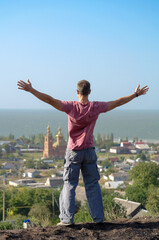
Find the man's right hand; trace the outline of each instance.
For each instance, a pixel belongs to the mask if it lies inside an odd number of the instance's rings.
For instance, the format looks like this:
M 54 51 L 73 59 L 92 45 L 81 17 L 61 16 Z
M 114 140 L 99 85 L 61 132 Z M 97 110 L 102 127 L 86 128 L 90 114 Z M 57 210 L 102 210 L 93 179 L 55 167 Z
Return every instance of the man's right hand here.
M 17 83 L 18 87 L 18 89 L 23 90 L 29 92 L 42 101 L 43 101 L 49 104 L 55 108 L 61 111 L 62 111 L 62 104 L 60 100 L 56 99 L 55 99 L 52 97 L 44 93 L 40 92 L 33 88 L 31 83 L 28 78 L 27 83 L 21 80 L 20 79 Z
M 149 89 L 147 85 L 143 87 L 140 89 L 140 85 L 139 83 L 136 89 L 135 88 L 135 93 L 137 93 L 136 97 L 137 96 L 145 95 Z
M 31 82 L 30 82 L 28 78 L 27 83 L 21 80 L 20 79 L 17 83 L 18 87 L 18 89 L 23 90 L 30 92 L 31 92 L 32 88 L 33 90 Z

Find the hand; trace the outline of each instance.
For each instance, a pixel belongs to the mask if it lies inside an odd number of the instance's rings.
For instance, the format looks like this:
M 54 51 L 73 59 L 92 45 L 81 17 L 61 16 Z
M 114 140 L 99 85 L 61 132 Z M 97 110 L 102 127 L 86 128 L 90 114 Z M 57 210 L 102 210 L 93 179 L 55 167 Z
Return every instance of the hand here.
M 19 85 L 18 89 L 23 90 L 30 92 L 31 92 L 32 88 L 32 85 L 30 81 L 29 80 L 28 78 L 27 83 L 21 80 L 17 82 L 18 87 Z
M 135 91 L 136 94 L 137 92 L 138 96 L 143 95 L 145 95 L 149 89 L 147 85 L 140 89 L 140 85 L 139 83 Z

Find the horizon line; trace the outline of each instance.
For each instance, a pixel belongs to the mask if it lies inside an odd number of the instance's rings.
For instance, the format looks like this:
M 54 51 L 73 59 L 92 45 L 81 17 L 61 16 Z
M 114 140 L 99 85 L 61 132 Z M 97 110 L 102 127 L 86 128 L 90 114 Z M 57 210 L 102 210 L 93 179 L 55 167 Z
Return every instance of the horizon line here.
M 51 110 L 61 112 L 63 111 L 60 111 L 52 107 L 48 108 L 0 108 L 0 112 L 2 110 L 13 110 L 11 111 L 16 110 L 25 110 L 23 111 L 27 110 L 26 111 L 30 110 L 34 110 L 37 111 L 35 110 L 44 111 L 49 110 L 53 111 Z M 117 108 L 113 110 L 118 111 L 159 111 L 159 109 L 130 109 L 132 108 L 126 109 Z

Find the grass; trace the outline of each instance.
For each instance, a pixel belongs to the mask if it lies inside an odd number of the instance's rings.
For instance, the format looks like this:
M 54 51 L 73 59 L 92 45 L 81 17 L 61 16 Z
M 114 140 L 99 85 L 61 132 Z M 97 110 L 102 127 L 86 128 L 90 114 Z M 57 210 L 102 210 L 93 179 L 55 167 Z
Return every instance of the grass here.
M 24 153 L 22 157 L 22 158 L 27 160 L 32 158 L 36 159 L 40 159 L 44 156 L 43 155 L 42 153 Z

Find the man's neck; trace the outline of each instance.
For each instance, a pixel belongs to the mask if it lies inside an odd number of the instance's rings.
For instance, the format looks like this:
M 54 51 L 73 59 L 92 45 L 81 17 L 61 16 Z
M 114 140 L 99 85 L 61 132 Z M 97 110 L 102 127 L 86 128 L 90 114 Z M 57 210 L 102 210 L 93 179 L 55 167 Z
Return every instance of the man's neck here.
M 83 104 L 87 104 L 89 102 L 88 97 L 88 96 L 79 95 L 78 98 L 79 98 L 79 102 Z

